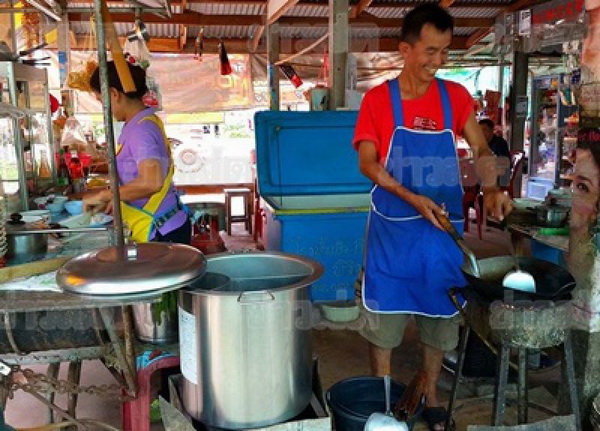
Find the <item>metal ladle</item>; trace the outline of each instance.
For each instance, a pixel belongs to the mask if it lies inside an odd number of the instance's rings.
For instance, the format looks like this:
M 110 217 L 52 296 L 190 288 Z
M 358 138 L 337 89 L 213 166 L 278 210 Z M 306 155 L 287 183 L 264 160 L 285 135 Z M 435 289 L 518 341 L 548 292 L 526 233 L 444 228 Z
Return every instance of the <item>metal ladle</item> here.
M 385 374 L 384 379 L 385 401 L 385 413 L 376 412 L 371 414 L 365 424 L 364 431 L 409 431 L 407 423 L 396 419 L 391 412 L 391 404 L 390 400 L 391 386 L 391 377 Z
M 502 287 L 529 293 L 536 293 L 536 286 L 534 277 L 528 272 L 521 270 L 518 257 L 516 255 L 513 244 L 511 239 L 509 237 L 509 249 L 515 265 L 515 270 L 507 273 L 502 280 Z

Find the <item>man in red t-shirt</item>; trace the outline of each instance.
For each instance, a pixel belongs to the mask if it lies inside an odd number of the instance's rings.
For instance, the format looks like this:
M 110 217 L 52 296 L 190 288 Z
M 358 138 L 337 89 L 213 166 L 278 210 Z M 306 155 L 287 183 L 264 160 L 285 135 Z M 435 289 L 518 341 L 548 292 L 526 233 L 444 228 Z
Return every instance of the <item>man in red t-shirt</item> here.
M 465 88 L 456 83 L 436 79 L 435 74 L 447 59 L 453 28 L 453 19 L 446 10 L 434 3 L 427 3 L 412 10 L 405 16 L 399 48 L 405 63 L 399 77 L 374 88 L 365 95 L 358 118 L 353 142 L 358 151 L 361 172 L 374 182 L 366 243 L 362 299 L 369 324 L 360 332 L 369 341 L 372 372 L 379 377 L 390 373 L 391 350 L 400 344 L 406 322 L 411 315 L 415 316 L 423 348 L 423 368 L 427 377 L 427 399 L 423 417 L 431 430 L 442 430 L 448 415 L 438 400 L 436 388 L 444 352 L 456 348 L 458 341 L 457 311 L 449 299 L 448 288 L 464 286 L 465 281 L 461 271 L 463 256 L 435 216 L 446 215 L 460 232 L 462 225 L 462 189 L 456 151 L 455 135 L 463 135 L 481 164 L 487 157 L 488 164 L 479 169 L 483 174 L 484 201 L 489 214 L 501 219 L 511 210 L 510 199 L 497 188 L 494 159 L 474 115 L 473 100 Z

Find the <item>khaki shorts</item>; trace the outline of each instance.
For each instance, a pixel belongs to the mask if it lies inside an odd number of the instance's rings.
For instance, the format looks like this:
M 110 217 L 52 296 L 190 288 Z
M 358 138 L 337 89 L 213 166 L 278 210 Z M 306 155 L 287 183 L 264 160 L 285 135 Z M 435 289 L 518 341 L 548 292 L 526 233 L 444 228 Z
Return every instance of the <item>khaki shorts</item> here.
M 419 315 L 407 314 L 389 314 L 373 313 L 367 310 L 361 304 L 361 313 L 364 313 L 366 320 L 365 326 L 360 330 L 360 334 L 371 343 L 382 348 L 391 349 L 400 345 L 402 340 L 405 328 L 410 318 L 414 316 L 419 332 L 421 342 L 432 347 L 445 351 L 449 351 L 454 349 L 458 346 L 459 336 L 459 326 L 461 319 L 458 314 L 449 318 L 438 318 Z

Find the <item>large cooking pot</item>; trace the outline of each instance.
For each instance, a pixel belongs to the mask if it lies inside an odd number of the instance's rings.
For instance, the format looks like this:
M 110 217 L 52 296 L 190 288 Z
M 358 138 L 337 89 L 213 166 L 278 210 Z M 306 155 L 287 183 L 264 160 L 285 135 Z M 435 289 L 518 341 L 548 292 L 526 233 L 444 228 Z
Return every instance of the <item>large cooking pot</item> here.
M 536 293 L 530 293 L 504 288 L 501 283 L 505 275 L 514 269 L 514 258 L 510 256 L 500 256 L 478 260 L 481 277 L 475 277 L 469 265 L 464 265 L 462 269 L 470 287 L 485 299 L 490 302 L 497 300 L 503 301 L 508 299 L 517 300 L 550 300 L 554 301 L 571 299 L 570 293 L 575 286 L 575 280 L 567 270 L 551 262 L 530 257 L 518 257 L 520 269 L 530 273 L 535 279 Z
M 217 254 L 207 257 L 207 277 L 179 291 L 179 321 L 181 366 L 183 377 L 183 404 L 188 413 L 205 424 L 216 428 L 237 429 L 261 427 L 290 419 L 303 411 L 310 401 L 312 384 L 311 311 L 309 287 L 324 272 L 320 264 L 303 257 L 279 253 L 254 252 L 250 253 Z M 215 277 L 214 273 L 221 274 L 229 278 Z
M 31 229 L 30 225 L 26 224 L 22 219 L 23 218 L 21 214 L 16 213 L 11 215 L 11 219 L 6 224 L 7 258 L 31 257 L 31 256 L 46 253 L 48 248 L 48 234 L 43 232 L 40 228 L 40 233 L 31 233 L 36 231 Z

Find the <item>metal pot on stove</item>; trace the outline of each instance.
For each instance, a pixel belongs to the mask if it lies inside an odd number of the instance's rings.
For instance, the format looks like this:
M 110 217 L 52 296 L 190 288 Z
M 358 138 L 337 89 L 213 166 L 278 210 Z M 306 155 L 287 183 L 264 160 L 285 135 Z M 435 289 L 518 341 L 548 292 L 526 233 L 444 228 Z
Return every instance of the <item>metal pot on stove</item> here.
M 541 205 L 535 208 L 537 221 L 540 225 L 548 227 L 561 227 L 565 225 L 568 219 L 570 211 L 570 207 L 563 206 L 557 204 L 555 199 L 550 199 L 549 203 Z

